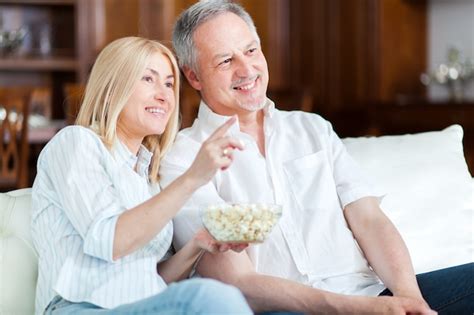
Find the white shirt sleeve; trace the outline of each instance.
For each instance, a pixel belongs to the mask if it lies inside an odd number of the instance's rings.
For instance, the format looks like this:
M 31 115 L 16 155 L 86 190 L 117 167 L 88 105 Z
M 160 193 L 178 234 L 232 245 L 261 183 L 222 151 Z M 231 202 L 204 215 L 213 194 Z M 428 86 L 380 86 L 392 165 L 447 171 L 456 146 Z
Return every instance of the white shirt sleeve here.
M 84 241 L 84 253 L 113 263 L 113 247 L 115 228 L 118 217 L 125 209 L 119 203 L 118 192 L 114 187 L 106 171 L 104 159 L 108 152 L 98 137 L 88 130 L 77 128 L 67 128 L 57 135 L 54 140 L 45 148 L 38 162 L 39 171 L 46 171 L 55 192 L 50 197 L 65 213 L 71 223 Z
M 336 189 L 338 194 L 341 205 L 343 209 L 350 203 L 364 197 L 378 195 L 360 167 L 354 159 L 350 156 L 341 140 L 333 130 L 331 124 L 327 121 L 327 129 L 329 141 L 331 158 L 333 170 L 333 174 L 336 185 Z

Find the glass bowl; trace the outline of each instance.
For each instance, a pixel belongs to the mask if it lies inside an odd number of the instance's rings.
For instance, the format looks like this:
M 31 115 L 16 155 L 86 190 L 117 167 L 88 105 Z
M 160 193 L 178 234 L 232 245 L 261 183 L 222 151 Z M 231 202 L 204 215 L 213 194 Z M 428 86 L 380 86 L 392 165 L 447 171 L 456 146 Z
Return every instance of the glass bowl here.
M 200 215 L 204 226 L 215 239 L 221 242 L 244 243 L 260 243 L 264 241 L 278 221 L 282 213 L 282 209 L 281 205 L 270 204 L 266 203 L 223 203 L 208 205 L 201 208 Z

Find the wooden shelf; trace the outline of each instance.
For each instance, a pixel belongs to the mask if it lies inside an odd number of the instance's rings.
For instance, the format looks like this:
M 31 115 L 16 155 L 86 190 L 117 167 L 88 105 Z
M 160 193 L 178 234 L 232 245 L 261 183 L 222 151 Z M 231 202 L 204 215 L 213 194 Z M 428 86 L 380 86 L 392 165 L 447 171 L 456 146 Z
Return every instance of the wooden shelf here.
M 439 102 L 435 103 L 426 101 L 420 101 L 415 103 L 410 103 L 402 106 L 394 104 L 381 104 L 375 105 L 372 109 L 372 119 L 375 125 L 386 133 L 415 132 L 421 132 L 441 129 L 453 124 L 458 124 L 462 125 L 466 132 L 474 133 L 474 102 L 459 103 L 447 102 Z
M 64 57 L 46 57 L 44 58 L 4 58 L 0 59 L 0 71 L 4 70 L 11 71 L 28 71 L 26 70 L 35 71 L 77 71 L 77 63 L 76 59 L 72 58 Z
M 95 3 L 95 0 L 0 0 L 0 9 L 2 13 L 4 28 L 9 29 L 23 25 L 29 29 L 29 39 L 19 47 L 17 52 L 0 55 L 0 85 L 13 86 L 31 86 L 45 88 L 51 90 L 51 114 L 53 119 L 64 119 L 64 93 L 63 88 L 66 84 L 85 79 L 88 67 L 86 57 L 89 58 L 89 36 L 90 32 L 88 16 L 92 9 L 89 4 Z M 50 44 L 41 45 L 46 42 Z
M 25 5 L 72 5 L 76 4 L 76 0 L 0 0 L 0 4 L 6 4 Z

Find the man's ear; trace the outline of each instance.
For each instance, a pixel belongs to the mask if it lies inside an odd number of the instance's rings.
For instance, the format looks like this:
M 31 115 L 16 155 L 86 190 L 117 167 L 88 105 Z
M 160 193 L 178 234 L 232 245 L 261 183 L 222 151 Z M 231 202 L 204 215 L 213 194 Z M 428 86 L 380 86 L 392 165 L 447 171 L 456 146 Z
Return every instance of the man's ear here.
M 195 71 L 185 66 L 182 70 L 190 85 L 195 89 L 199 91 L 200 91 L 202 87 L 199 79 Z

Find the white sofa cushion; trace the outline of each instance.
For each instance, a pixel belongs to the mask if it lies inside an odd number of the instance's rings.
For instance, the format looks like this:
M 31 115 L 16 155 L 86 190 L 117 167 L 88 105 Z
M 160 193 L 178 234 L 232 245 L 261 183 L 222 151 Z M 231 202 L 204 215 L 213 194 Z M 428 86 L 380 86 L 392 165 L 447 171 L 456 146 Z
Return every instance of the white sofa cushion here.
M 349 138 L 343 139 L 348 151 L 366 172 L 385 196 L 382 200 L 381 206 L 400 231 L 408 247 L 417 273 L 423 272 L 473 261 L 474 249 L 473 235 L 474 231 L 474 199 L 472 178 L 468 170 L 464 157 L 462 143 L 463 131 L 460 125 L 453 125 L 441 131 L 395 136 Z
M 0 308 L 0 314 L 29 315 L 34 313 L 34 307 L 37 273 L 37 255 L 33 247 L 30 232 L 31 202 L 31 189 L 22 189 L 13 192 L 0 194 Z

